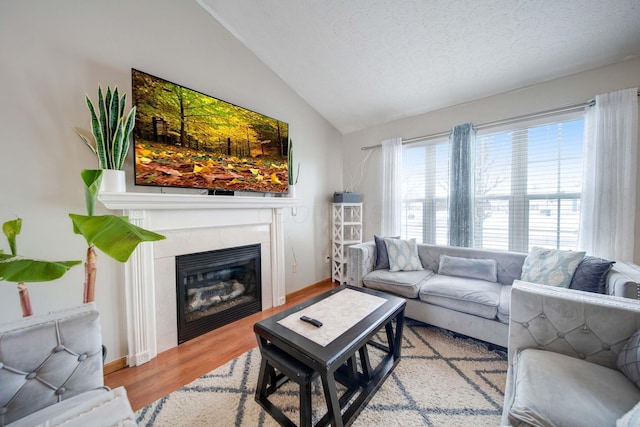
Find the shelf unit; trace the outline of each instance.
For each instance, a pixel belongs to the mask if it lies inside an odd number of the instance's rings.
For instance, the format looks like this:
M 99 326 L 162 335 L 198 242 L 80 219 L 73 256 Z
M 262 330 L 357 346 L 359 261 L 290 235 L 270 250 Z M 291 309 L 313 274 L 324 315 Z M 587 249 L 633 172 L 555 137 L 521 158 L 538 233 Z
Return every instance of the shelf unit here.
M 331 259 L 332 281 L 337 282 L 341 284 L 346 282 L 347 274 L 347 249 L 350 245 L 357 244 L 362 242 L 362 203 L 332 203 L 332 255 Z

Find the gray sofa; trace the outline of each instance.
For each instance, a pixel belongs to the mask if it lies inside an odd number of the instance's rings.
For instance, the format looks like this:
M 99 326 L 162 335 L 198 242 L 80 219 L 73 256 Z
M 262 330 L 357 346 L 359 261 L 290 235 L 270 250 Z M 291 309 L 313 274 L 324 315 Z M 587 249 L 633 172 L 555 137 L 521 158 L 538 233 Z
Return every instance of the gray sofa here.
M 502 419 L 503 426 L 558 426 L 573 427 L 640 426 L 640 390 L 637 386 L 640 382 L 638 336 L 634 335 L 640 327 L 640 301 L 518 281 L 513 284 L 508 352 L 508 368 Z
M 523 264 L 528 254 L 514 252 L 483 250 L 468 248 L 421 244 L 417 245 L 419 259 L 425 270 L 393 272 L 386 270 L 374 270 L 376 247 L 374 240 L 348 247 L 347 284 L 354 286 L 363 286 L 396 294 L 407 298 L 406 316 L 410 318 L 504 347 L 508 345 L 508 333 L 511 310 L 511 284 L 520 278 Z M 472 260 L 496 260 L 495 281 L 480 280 L 473 278 L 439 274 L 441 255 Z M 616 263 L 607 276 L 607 292 L 614 295 L 637 298 L 640 272 L 621 263 Z
M 81 306 L 45 315 L 33 316 L 0 325 L 0 426 L 23 427 L 63 425 L 67 427 L 83 426 L 136 426 L 136 420 L 123 386 L 111 390 L 103 385 L 103 366 L 99 314 L 92 302 Z

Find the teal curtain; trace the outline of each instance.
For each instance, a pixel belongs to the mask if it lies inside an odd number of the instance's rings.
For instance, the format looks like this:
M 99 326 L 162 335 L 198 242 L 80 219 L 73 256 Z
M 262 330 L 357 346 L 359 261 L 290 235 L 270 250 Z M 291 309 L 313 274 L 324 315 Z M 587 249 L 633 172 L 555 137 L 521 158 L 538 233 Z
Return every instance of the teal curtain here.
M 449 195 L 448 207 L 449 215 L 448 221 L 449 235 L 449 245 L 467 247 L 473 247 L 474 197 L 474 151 L 476 132 L 471 122 L 454 127 L 449 138 L 450 142 Z

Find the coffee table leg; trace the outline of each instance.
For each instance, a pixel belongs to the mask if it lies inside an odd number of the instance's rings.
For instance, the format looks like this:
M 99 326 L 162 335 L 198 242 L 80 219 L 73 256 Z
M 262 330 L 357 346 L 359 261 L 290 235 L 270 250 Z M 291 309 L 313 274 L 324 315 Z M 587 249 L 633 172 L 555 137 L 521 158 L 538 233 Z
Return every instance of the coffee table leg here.
M 321 373 L 321 378 L 328 411 L 329 420 L 334 427 L 343 427 L 344 425 L 342 418 L 340 405 L 338 397 L 336 384 L 333 372 L 325 372 L 327 371 Z
M 364 344 L 359 350 L 359 352 L 362 368 L 363 374 L 365 381 L 369 381 L 371 376 L 371 366 L 368 354 L 367 345 L 368 344 Z
M 394 345 L 393 353 L 395 359 L 399 359 L 401 356 L 402 339 L 403 335 L 404 317 L 404 310 L 402 310 L 396 318 L 396 329 Z

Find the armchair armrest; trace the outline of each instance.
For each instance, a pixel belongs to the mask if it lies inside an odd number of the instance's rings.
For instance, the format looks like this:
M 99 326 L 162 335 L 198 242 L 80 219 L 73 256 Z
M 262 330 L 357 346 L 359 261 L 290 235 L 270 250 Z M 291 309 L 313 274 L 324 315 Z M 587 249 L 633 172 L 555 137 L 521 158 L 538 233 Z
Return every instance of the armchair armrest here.
M 515 280 L 511 294 L 511 313 L 509 329 L 508 352 L 510 365 L 517 350 L 528 348 L 538 348 L 580 358 L 612 368 L 616 367 L 617 356 L 626 342 L 640 327 L 640 301 L 606 295 L 588 293 L 564 288 L 558 288 Z
M 362 279 L 367 274 L 373 270 L 375 257 L 376 257 L 376 248 L 374 240 L 350 246 L 347 249 L 348 254 L 347 271 L 347 283 L 352 286 L 362 287 L 363 283 Z

